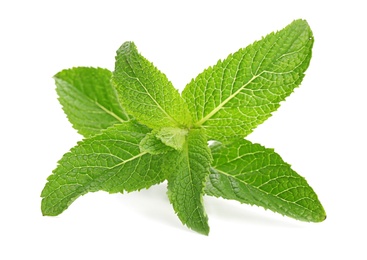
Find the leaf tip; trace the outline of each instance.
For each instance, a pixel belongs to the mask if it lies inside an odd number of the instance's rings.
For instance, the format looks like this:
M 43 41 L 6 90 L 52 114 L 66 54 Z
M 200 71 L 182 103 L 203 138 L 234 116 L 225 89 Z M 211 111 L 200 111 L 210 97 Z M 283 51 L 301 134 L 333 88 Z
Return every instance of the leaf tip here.
M 59 214 L 56 214 L 53 212 L 45 205 L 44 200 L 43 198 L 41 205 L 41 210 L 42 216 L 55 216 Z
M 323 210 L 323 214 L 321 214 L 319 219 L 316 221 L 314 222 L 322 222 L 326 220 L 327 219 L 327 215 L 325 211 L 326 210 Z
M 202 235 L 209 236 L 210 230 L 210 229 L 209 225 L 205 225 L 204 227 L 199 228 L 195 228 L 187 225 L 187 222 L 185 225 L 194 231 Z
M 137 48 L 134 42 L 132 41 L 127 41 L 123 43 L 117 51 L 117 53 L 125 53 L 127 54 L 137 50 Z
M 306 19 L 298 18 L 300 19 L 296 19 L 290 24 L 295 24 L 304 26 L 308 26 L 309 28 L 309 25 Z
M 202 232 L 198 232 L 201 234 L 207 236 L 209 236 L 210 229 L 208 227 L 208 229 Z

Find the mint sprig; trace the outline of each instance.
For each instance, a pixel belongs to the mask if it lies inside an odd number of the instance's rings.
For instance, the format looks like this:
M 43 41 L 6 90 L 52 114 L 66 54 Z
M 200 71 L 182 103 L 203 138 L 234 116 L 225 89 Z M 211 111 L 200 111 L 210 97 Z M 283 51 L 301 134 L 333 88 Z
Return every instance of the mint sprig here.
M 305 20 L 296 20 L 280 31 L 270 34 L 249 46 L 236 52 L 200 74 L 187 85 L 181 95 L 161 72 L 139 53 L 134 43 L 126 41 L 117 52 L 115 69 L 113 73 L 105 69 L 79 67 L 61 71 L 55 77 L 60 102 L 73 127 L 86 138 L 64 155 L 43 189 L 41 208 L 44 215 L 54 216 L 63 212 L 78 197 L 87 193 L 103 190 L 111 193 L 136 191 L 168 180 L 168 196 L 179 219 L 188 227 L 202 234 L 209 234 L 208 218 L 205 212 L 203 200 L 204 194 L 259 206 L 302 221 L 320 222 L 326 218 L 325 212 L 315 193 L 303 177 L 299 175 L 272 150 L 243 139 L 270 116 L 301 82 L 311 59 L 313 40 L 312 31 Z

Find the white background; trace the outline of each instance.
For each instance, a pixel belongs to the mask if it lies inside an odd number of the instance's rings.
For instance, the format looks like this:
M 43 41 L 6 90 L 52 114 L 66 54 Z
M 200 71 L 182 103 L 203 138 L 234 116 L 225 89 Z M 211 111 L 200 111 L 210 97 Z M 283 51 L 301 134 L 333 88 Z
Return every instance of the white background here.
M 367 158 L 366 125 L 366 45 L 366 19 L 363 1 L 172 1 L 0 1 L 0 175 L 0 259 L 204 259 L 348 259 L 367 259 L 366 246 L 366 162 Z M 299 222 L 262 209 L 234 202 L 204 197 L 211 229 L 208 237 L 193 232 L 181 225 L 166 197 L 165 184 L 137 193 L 111 195 L 101 192 L 86 195 L 80 198 L 58 217 L 42 217 L 40 209 L 40 192 L 59 159 L 81 138 L 71 126 L 58 103 L 52 76 L 62 69 L 77 66 L 99 66 L 113 70 L 115 52 L 124 41 L 134 40 L 141 53 L 155 64 L 180 89 L 201 71 L 221 58 L 275 30 L 281 29 L 298 17 L 306 19 L 313 30 L 315 38 L 313 57 L 303 83 L 268 121 L 256 129 L 249 139 L 275 149 L 298 172 L 305 177 L 317 193 L 328 214 L 327 220 L 319 224 Z

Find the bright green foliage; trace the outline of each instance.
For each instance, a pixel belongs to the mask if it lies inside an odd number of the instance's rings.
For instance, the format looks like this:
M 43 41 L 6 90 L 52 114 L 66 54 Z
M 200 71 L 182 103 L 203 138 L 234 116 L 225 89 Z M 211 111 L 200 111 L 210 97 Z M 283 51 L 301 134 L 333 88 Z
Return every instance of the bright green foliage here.
M 206 178 L 209 174 L 209 170 L 211 159 L 211 155 L 207 143 L 205 134 L 203 129 L 193 129 L 189 133 L 183 149 L 181 152 L 176 152 L 174 160 L 171 166 L 173 171 L 169 174 L 168 181 L 168 196 L 180 220 L 190 228 L 198 232 L 205 234 L 209 233 L 208 219 L 204 209 L 202 196 Z
M 172 151 L 174 150 L 172 147 L 165 145 L 162 141 L 157 138 L 155 133 L 156 131 L 151 132 L 153 133 L 148 133 L 141 141 L 139 145 L 142 152 L 146 152 L 152 154 L 160 154 Z
M 129 118 L 118 101 L 116 91 L 110 83 L 112 73 L 108 70 L 99 68 L 80 67 L 76 68 L 64 70 L 56 74 L 54 77 L 57 88 L 56 89 L 59 96 L 59 100 L 69 120 L 82 136 L 88 137 L 99 133 L 104 129 L 115 124 L 127 121 Z
M 139 54 L 134 43 L 130 42 L 126 42 L 121 46 L 117 52 L 115 70 L 113 74 L 112 81 L 119 94 L 119 97 L 124 108 L 140 122 L 152 128 L 166 127 L 170 126 L 175 127 L 183 127 L 188 126 L 191 122 L 191 118 L 187 106 L 184 102 L 179 93 L 168 80 L 165 75 L 156 68 L 147 60 Z
M 160 157 L 151 155 L 145 152 L 141 152 L 139 148 L 139 143 L 145 136 L 149 130 L 145 127 L 130 122 L 126 122 L 107 129 L 100 134 L 78 143 L 70 152 L 65 154 L 58 164 L 52 175 L 49 176 L 48 181 L 42 193 L 42 211 L 44 215 L 49 215 L 53 216 L 62 213 L 74 200 L 88 192 L 93 192 L 101 190 L 113 193 L 127 191 L 129 192 L 139 190 L 161 182 L 165 180 L 164 174 L 161 170 Z
M 296 20 L 281 31 L 271 34 L 249 46 L 230 55 L 226 59 L 207 69 L 187 85 L 181 96 L 164 75 L 139 53 L 132 42 L 125 42 L 117 52 L 114 73 L 98 68 L 74 68 L 60 72 L 55 77 L 60 102 L 71 123 L 86 138 L 64 155 L 43 189 L 41 209 L 44 215 L 54 216 L 60 214 L 78 197 L 89 192 L 104 191 L 112 193 L 136 191 L 168 180 L 168 197 L 179 219 L 189 228 L 207 236 L 210 231 L 203 201 L 203 194 L 236 200 L 242 203 L 257 205 L 302 221 L 319 222 L 325 220 L 326 214 L 314 191 L 303 178 L 299 175 L 272 150 L 242 139 L 274 112 L 282 101 L 300 84 L 310 61 L 313 42 L 312 32 L 306 21 Z M 210 140 L 215 142 L 208 146 Z
M 195 125 L 205 128 L 210 140 L 218 140 L 223 141 L 231 137 L 238 137 L 242 138 L 251 133 L 253 129 L 267 119 L 279 107 L 279 103 L 292 93 L 294 88 L 300 84 L 310 61 L 313 42 L 312 32 L 307 23 L 298 19 L 279 32 L 270 34 L 261 40 L 228 56 L 225 60 L 219 62 L 214 66 L 209 68 L 199 75 L 187 85 L 182 95 L 187 103 Z
M 231 144 L 223 145 L 217 144 L 211 147 L 213 159 L 210 176 L 206 185 L 206 194 L 213 196 L 236 200 L 242 203 L 261 206 L 265 208 L 300 220 L 307 221 L 319 222 L 324 220 L 326 216 L 325 212 L 316 195 L 305 179 L 292 170 L 289 164 L 285 163 L 278 154 L 271 149 L 267 149 L 258 144 L 253 144 L 249 141 L 240 139 Z
M 177 150 L 182 150 L 183 148 L 184 142 L 185 144 L 187 133 L 188 135 L 188 130 L 186 129 L 169 127 L 165 127 L 165 128 L 160 129 L 156 135 L 157 138 L 161 140 L 164 144 Z

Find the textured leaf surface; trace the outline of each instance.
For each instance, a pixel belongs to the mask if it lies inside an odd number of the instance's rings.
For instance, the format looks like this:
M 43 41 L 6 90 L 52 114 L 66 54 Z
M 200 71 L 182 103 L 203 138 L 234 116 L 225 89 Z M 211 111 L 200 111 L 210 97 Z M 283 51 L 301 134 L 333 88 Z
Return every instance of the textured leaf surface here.
M 193 129 L 189 133 L 183 151 L 176 151 L 173 153 L 175 157 L 170 166 L 171 171 L 168 180 L 168 195 L 175 211 L 183 224 L 185 224 L 190 228 L 200 233 L 207 235 L 209 232 L 208 219 L 204 209 L 202 196 L 206 178 L 209 173 L 209 168 L 211 160 L 211 156 L 203 130 Z
M 161 158 L 140 151 L 139 144 L 149 130 L 144 127 L 136 125 L 130 122 L 128 122 L 114 126 L 91 138 L 78 143 L 69 153 L 65 154 L 51 176 L 49 176 L 48 181 L 41 195 L 43 197 L 41 209 L 44 215 L 57 215 L 64 211 L 74 200 L 88 192 L 93 192 L 101 190 L 113 193 L 127 191 L 128 192 L 150 187 L 150 186 L 161 182 L 166 179 L 161 170 Z
M 174 149 L 171 147 L 166 145 L 160 140 L 156 137 L 155 131 L 151 132 L 153 133 L 148 133 L 141 141 L 139 145 L 142 152 L 146 152 L 152 154 L 161 154 L 173 151 Z
M 63 107 L 63 109 L 75 129 L 86 138 L 99 133 L 103 130 L 115 124 L 127 121 L 128 117 L 119 102 L 115 91 L 110 82 L 112 74 L 109 70 L 99 68 L 81 67 L 64 70 L 54 76 L 55 82 L 57 87 L 56 90 L 59 96 L 59 100 Z
M 118 91 L 119 97 L 125 109 L 140 122 L 152 128 L 168 127 L 169 126 L 177 127 L 190 125 L 191 121 L 191 117 L 186 105 L 178 92 L 167 79 L 165 75 L 156 68 L 151 63 L 138 53 L 136 46 L 131 42 L 126 42 L 121 46 L 117 52 L 115 68 L 113 75 L 113 83 Z
M 217 197 L 221 197 L 228 199 L 236 200 L 242 203 L 253 204 L 257 205 L 296 219 L 306 221 L 318 222 L 322 221 L 326 218 L 326 214 L 314 191 L 308 184 L 305 179 L 292 170 L 289 164 L 285 163 L 278 154 L 271 149 L 267 149 L 258 144 L 253 144 L 246 140 L 242 139 L 237 141 L 231 145 L 224 146 L 216 145 L 212 147 L 213 163 L 206 187 L 206 194 Z
M 242 138 L 251 133 L 253 129 L 267 119 L 279 107 L 279 103 L 292 93 L 294 89 L 301 83 L 310 61 L 313 42 L 313 34 L 306 21 L 296 20 L 281 31 L 271 34 L 249 46 L 236 52 L 214 66 L 207 69 L 188 84 L 183 92 L 183 97 L 187 103 L 193 119 L 196 125 L 205 127 L 209 139 L 222 141 L 228 138 L 237 136 Z
M 188 131 L 187 129 L 168 127 L 166 127 L 159 130 L 156 135 L 158 139 L 159 139 L 165 144 L 177 150 L 182 150 L 183 148 L 184 142 L 185 144 L 187 133 L 188 135 Z

